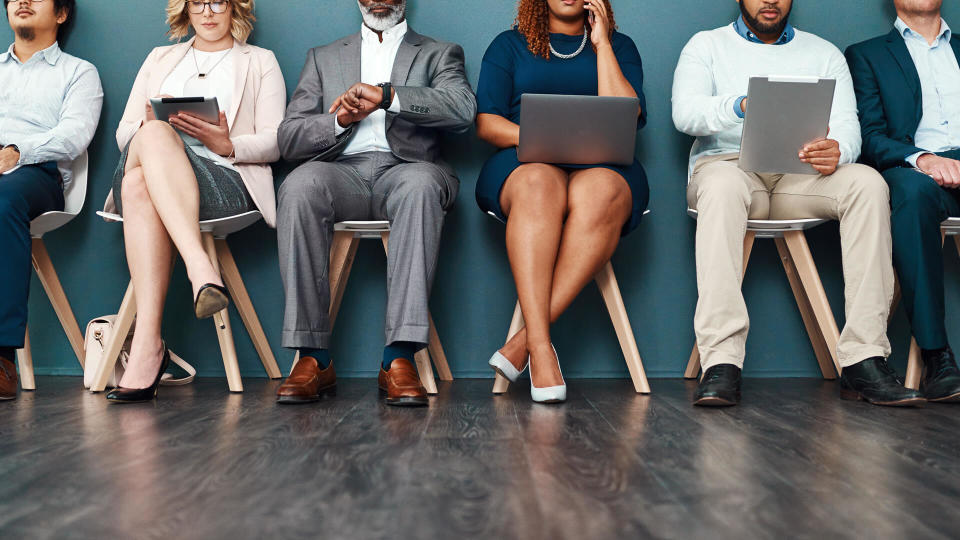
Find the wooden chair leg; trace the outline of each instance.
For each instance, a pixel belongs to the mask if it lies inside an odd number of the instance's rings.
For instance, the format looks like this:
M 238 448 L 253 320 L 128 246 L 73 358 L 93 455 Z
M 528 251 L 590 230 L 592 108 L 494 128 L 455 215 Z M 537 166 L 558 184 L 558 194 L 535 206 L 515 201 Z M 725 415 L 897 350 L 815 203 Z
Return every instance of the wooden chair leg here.
M 454 378 L 450 369 L 437 331 L 431 315 L 429 315 L 429 338 L 428 347 L 429 353 L 440 379 L 444 381 L 452 381 Z
M 332 330 L 336 320 L 346 287 L 348 278 L 352 267 L 359 244 L 359 240 L 353 232 L 345 231 L 335 232 L 331 251 L 329 275 L 330 304 L 329 308 L 330 326 Z
M 776 237 L 775 242 L 784 270 L 789 282 L 809 338 L 824 378 L 830 380 L 836 379 L 836 374 L 831 354 L 823 335 L 817 323 L 810 300 L 799 278 L 797 267 L 784 239 Z
M 422 384 L 426 390 L 428 394 L 434 395 L 438 393 L 430 356 L 427 349 L 423 349 L 415 354 L 415 359 L 419 376 Z
M 32 263 L 43 286 L 81 367 L 84 361 L 83 336 L 80 331 L 79 327 L 43 241 L 41 238 L 32 238 Z
M 508 341 L 523 328 L 524 322 L 520 304 L 518 299 L 509 329 L 506 341 Z M 502 394 L 506 392 L 510 384 L 509 380 L 498 373 L 495 378 L 493 389 L 493 394 Z
M 105 346 L 104 355 L 104 360 L 97 369 L 90 390 L 92 392 L 101 392 L 105 390 L 127 336 L 132 325 L 137 311 L 134 291 L 132 282 L 130 282 L 121 303 L 110 338 Z
M 229 318 L 229 310 L 225 308 L 213 316 L 230 392 L 242 392 L 243 388 L 240 374 L 239 365 Z M 211 232 L 202 232 L 202 239 L 206 252 L 215 270 L 220 272 L 215 242 Z
M 684 379 L 694 379 L 698 378 L 701 368 L 700 356 L 698 347 L 695 341 L 684 375 Z M 752 251 L 755 240 L 755 232 L 751 231 L 747 231 L 744 237 L 743 248 L 742 280 L 745 275 Z
M 19 376 L 21 389 L 27 391 L 33 391 L 36 387 L 33 368 L 32 355 L 29 336 L 29 326 L 25 334 L 24 347 L 17 351 L 17 358 L 19 366 Z
M 215 239 L 216 250 L 222 276 L 237 309 L 269 378 L 274 379 L 279 379 L 282 375 L 243 281 L 229 247 L 225 239 Z
M 837 354 L 837 343 L 839 339 L 839 331 L 831 308 L 807 243 L 803 231 L 789 231 L 784 234 L 784 240 L 796 266 L 798 275 L 803 288 L 810 303 L 813 313 L 832 358 L 836 375 L 842 371 Z M 825 375 L 828 370 L 824 370 Z
M 906 373 L 905 386 L 911 389 L 917 390 L 923 373 L 923 364 L 921 358 L 921 350 L 914 338 L 911 338 L 907 369 Z
M 621 293 L 611 263 L 607 262 L 595 278 L 607 308 L 629 371 L 637 393 L 650 394 L 650 387 L 645 372 Z

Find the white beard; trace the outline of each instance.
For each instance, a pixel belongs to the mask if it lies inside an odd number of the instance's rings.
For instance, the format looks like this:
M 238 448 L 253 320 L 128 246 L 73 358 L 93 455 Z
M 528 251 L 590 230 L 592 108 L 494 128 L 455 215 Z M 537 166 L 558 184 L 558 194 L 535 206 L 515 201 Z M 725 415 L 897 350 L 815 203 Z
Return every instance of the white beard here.
M 370 28 L 378 32 L 383 32 L 397 25 L 405 17 L 405 8 L 406 0 L 404 0 L 397 6 L 388 6 L 392 9 L 391 13 L 385 16 L 380 16 L 373 14 L 370 8 L 366 8 L 358 1 L 358 5 L 360 9 L 364 23 Z M 377 7 L 376 3 L 373 7 Z

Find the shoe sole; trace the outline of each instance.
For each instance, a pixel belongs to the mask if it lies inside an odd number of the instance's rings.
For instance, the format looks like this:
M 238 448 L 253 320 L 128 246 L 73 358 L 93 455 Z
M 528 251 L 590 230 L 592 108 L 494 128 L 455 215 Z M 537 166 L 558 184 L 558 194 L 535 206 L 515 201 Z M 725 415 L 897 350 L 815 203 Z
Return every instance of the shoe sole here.
M 15 400 L 17 396 L 13 396 L 9 397 L 3 396 L 4 397 L 0 397 L 0 401 L 6 401 Z
M 325 397 L 337 397 L 336 385 L 334 385 L 318 390 L 317 395 L 305 397 L 297 396 L 278 396 L 276 402 L 279 404 L 298 404 L 313 403 L 319 401 Z
M 392 398 L 386 397 L 388 392 L 380 387 L 378 390 L 385 403 L 392 406 L 403 407 L 423 407 L 429 405 L 429 399 L 426 397 L 410 397 Z
M 922 407 L 929 401 L 924 398 L 910 398 L 901 400 L 889 401 L 877 401 L 868 399 L 858 392 L 852 391 L 841 391 L 840 396 L 842 400 L 853 401 L 863 401 L 875 405 L 891 407 Z
M 155 396 L 154 398 L 139 400 L 125 400 L 111 399 L 107 399 L 108 403 L 115 404 L 125 404 L 146 403 L 151 402 L 155 400 Z
M 209 318 L 228 307 L 229 303 L 229 299 L 219 290 L 212 288 L 208 288 L 201 292 L 201 296 L 197 300 L 195 308 L 195 315 L 197 319 L 204 319 Z
M 927 398 L 927 402 L 946 403 L 960 403 L 960 392 L 959 392 L 946 396 L 938 398 Z
M 549 399 L 551 400 L 538 401 L 534 400 L 534 403 L 545 404 L 558 404 L 563 403 L 567 400 L 555 399 Z
M 693 402 L 693 406 L 710 407 L 723 407 L 736 406 L 739 401 L 732 401 L 716 397 L 703 397 Z

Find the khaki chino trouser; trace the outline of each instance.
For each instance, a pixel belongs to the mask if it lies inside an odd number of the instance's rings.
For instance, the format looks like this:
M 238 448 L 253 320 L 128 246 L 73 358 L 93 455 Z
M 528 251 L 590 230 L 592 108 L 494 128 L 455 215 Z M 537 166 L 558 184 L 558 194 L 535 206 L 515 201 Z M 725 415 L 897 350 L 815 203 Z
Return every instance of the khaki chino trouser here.
M 883 177 L 870 167 L 857 164 L 841 165 L 833 175 L 755 174 L 739 169 L 737 154 L 701 157 L 696 163 L 687 191 L 688 205 L 698 211 L 696 238 L 696 260 L 698 295 L 694 326 L 703 370 L 724 363 L 743 366 L 749 319 L 741 288 L 743 269 L 742 250 L 748 219 L 802 219 L 811 218 L 839 220 L 845 288 L 845 306 L 846 322 L 837 345 L 839 362 L 843 368 L 874 356 L 888 357 L 890 345 L 886 335 L 887 319 L 894 291 L 889 193 Z

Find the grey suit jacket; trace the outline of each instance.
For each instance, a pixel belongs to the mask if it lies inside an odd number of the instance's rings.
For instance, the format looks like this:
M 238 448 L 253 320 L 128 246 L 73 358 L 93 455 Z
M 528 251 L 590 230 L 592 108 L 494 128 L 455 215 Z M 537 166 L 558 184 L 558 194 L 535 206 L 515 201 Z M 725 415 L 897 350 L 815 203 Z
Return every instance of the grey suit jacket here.
M 402 108 L 400 113 L 387 112 L 386 125 L 387 140 L 394 154 L 405 161 L 435 163 L 455 178 L 454 170 L 440 158 L 440 131 L 466 132 L 476 117 L 476 97 L 466 77 L 463 50 L 459 45 L 435 41 L 408 29 L 395 58 L 391 79 Z M 361 78 L 361 36 L 359 32 L 329 44 L 310 50 L 297 87 L 278 131 L 279 146 L 284 159 L 333 161 L 342 153 L 355 131 L 355 123 L 337 138 L 335 131 L 336 115 L 326 113 L 334 101 Z

